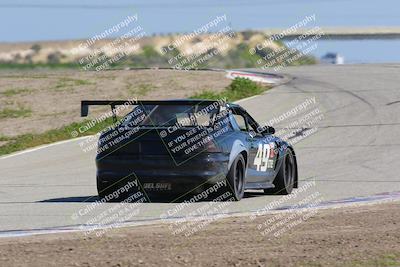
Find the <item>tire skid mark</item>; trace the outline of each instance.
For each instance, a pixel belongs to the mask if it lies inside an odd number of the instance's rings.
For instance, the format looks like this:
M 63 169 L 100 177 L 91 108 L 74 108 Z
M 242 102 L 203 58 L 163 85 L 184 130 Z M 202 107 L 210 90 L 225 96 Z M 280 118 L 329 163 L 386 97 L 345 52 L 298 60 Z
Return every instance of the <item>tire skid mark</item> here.
M 386 104 L 388 106 L 393 104 L 400 103 L 400 99 L 399 101 L 390 102 Z

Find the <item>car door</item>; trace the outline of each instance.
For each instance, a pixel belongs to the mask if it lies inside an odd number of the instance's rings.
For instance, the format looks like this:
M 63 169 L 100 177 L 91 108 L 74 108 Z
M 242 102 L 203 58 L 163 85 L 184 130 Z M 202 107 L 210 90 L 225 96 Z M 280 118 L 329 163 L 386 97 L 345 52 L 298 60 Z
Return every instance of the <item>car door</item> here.
M 246 112 L 242 113 L 248 124 L 249 130 L 249 134 L 247 140 L 250 144 L 250 151 L 248 168 L 250 177 L 249 182 L 262 183 L 267 183 L 272 182 L 276 174 L 278 154 L 277 144 L 275 141 L 276 137 L 266 134 L 259 133 L 259 126 L 257 122 Z
M 247 148 L 249 153 L 248 158 L 248 163 L 246 180 L 247 182 L 251 182 L 254 180 L 253 177 L 254 170 L 250 170 L 250 160 L 249 160 L 255 152 L 255 148 L 257 147 L 257 144 L 252 141 L 256 141 L 251 138 L 249 130 L 249 125 L 245 116 L 241 112 L 241 111 L 237 109 L 233 109 L 232 111 L 232 115 L 235 122 L 235 128 L 240 138 L 239 139 L 244 142 Z
M 253 183 L 263 181 L 265 177 L 262 177 L 263 173 L 260 173 L 255 167 L 253 163 L 258 151 L 259 143 L 262 142 L 262 136 L 257 135 L 255 132 L 250 129 L 249 119 L 246 115 L 243 110 L 239 109 L 235 109 L 233 112 L 233 116 L 240 131 L 240 134 L 246 144 L 249 153 L 248 158 L 246 182 Z

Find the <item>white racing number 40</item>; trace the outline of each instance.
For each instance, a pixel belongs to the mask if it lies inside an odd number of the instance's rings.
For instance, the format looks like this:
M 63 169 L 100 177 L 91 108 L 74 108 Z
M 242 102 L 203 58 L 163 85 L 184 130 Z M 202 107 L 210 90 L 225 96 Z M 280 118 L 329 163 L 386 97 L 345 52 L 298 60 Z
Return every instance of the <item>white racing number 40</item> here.
M 275 144 L 273 143 L 269 143 L 271 144 L 259 144 L 256 156 L 254 160 L 254 165 L 257 167 L 257 171 L 268 171 L 266 170 L 274 167 L 275 148 Z

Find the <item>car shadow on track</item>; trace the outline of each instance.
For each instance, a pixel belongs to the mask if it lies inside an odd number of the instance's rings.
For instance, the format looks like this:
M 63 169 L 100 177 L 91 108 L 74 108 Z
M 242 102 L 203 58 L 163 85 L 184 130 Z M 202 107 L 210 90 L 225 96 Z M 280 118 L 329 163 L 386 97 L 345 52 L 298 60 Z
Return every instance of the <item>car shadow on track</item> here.
M 253 191 L 251 192 L 245 192 L 243 199 L 244 198 L 251 198 L 258 197 L 269 196 L 266 194 L 262 191 L 256 191 L 258 192 Z
M 99 197 L 95 195 L 96 196 L 79 196 L 71 197 L 55 198 L 42 200 L 36 202 L 43 203 L 77 203 L 90 202 L 94 202 L 97 200 L 99 200 Z
M 78 196 L 70 197 L 54 198 L 37 201 L 39 203 L 89 203 L 93 202 L 100 201 L 100 198 L 96 195 L 92 195 L 94 196 Z M 150 202 L 153 203 L 171 203 L 173 199 L 174 200 L 174 196 L 151 196 Z M 248 198 L 261 197 L 266 195 L 260 191 L 261 192 L 245 192 L 244 197 L 244 198 Z M 212 199 L 205 199 L 197 202 L 203 202 L 212 201 Z M 175 204 L 176 203 L 182 202 L 186 199 L 182 199 L 179 201 L 174 201 Z

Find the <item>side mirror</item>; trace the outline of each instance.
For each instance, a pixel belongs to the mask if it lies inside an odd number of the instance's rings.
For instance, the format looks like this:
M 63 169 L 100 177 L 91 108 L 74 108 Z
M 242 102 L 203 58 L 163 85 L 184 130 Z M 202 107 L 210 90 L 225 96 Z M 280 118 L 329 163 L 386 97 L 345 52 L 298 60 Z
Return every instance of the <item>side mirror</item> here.
M 261 133 L 264 135 L 270 135 L 275 133 L 275 128 L 271 126 L 264 126 Z

